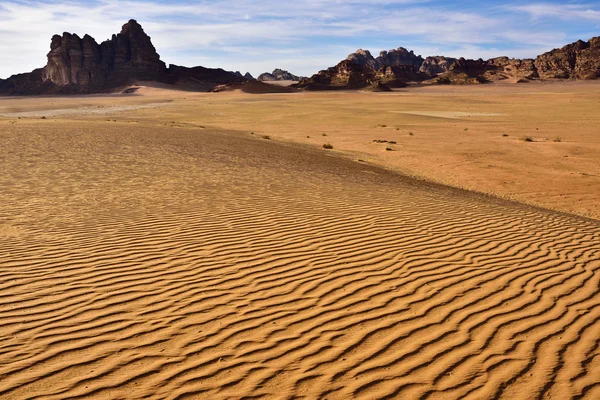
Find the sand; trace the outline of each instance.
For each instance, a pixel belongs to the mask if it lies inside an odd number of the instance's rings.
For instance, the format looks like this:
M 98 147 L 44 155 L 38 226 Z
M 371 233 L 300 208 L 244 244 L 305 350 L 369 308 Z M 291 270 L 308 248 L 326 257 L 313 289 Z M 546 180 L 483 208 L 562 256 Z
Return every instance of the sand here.
M 4 399 L 126 398 L 207 399 L 254 398 L 558 399 L 600 397 L 600 227 L 598 220 L 555 211 L 402 176 L 388 158 L 403 155 L 403 151 L 370 150 L 372 138 L 405 138 L 405 154 L 431 147 L 422 157 L 435 161 L 434 135 L 457 120 L 422 116 L 398 116 L 388 110 L 426 110 L 425 103 L 441 110 L 445 98 L 465 97 L 461 107 L 453 104 L 452 112 L 476 103 L 472 93 L 460 88 L 441 92 L 434 102 L 429 90 L 378 95 L 364 93 L 264 95 L 225 93 L 205 95 L 165 93 L 158 89 L 116 99 L 102 96 L 87 98 L 84 105 L 129 106 L 103 115 L 75 112 L 45 118 L 0 117 L 0 367 L 0 397 Z M 573 155 L 575 165 L 582 169 L 597 149 L 598 138 L 588 124 L 597 114 L 560 123 L 560 114 L 543 124 L 534 106 L 541 98 L 522 94 L 533 107 L 529 110 L 510 107 L 511 89 L 498 88 L 497 98 L 478 99 L 476 112 L 497 112 L 507 115 L 464 121 L 447 135 L 473 144 L 492 143 L 481 151 L 513 149 L 514 161 L 504 154 L 507 168 L 522 168 L 553 153 L 554 145 Z M 512 137 L 524 131 L 522 114 L 547 131 L 555 122 L 573 128 L 563 142 L 519 142 Z M 595 106 L 596 89 L 576 86 L 574 95 L 550 86 L 549 111 L 560 112 L 551 102 L 576 102 L 582 114 Z M 47 99 L 0 100 L 0 113 L 36 111 Z M 571 194 L 558 177 L 536 186 L 538 192 Z M 447 147 L 436 157 L 461 157 L 451 140 L 436 136 Z M 483 180 L 481 170 L 465 168 L 459 179 Z M 59 108 L 77 110 L 82 98 L 65 98 Z M 560 176 L 563 166 L 550 162 L 542 176 Z M 368 128 L 371 133 L 363 139 L 363 153 L 352 146 Z M 327 122 L 324 114 L 330 115 L 328 137 L 317 137 Z M 593 183 L 576 196 L 597 195 Z M 319 147 L 325 139 L 335 145 L 331 152 Z M 493 126 L 511 135 L 507 138 L 491 132 Z M 488 170 L 489 181 L 497 179 L 494 168 Z M 171 99 L 169 105 L 142 108 Z M 353 123 L 357 131 L 340 134 Z M 410 123 L 414 137 L 403 132 Z M 305 129 L 293 136 L 294 126 Z

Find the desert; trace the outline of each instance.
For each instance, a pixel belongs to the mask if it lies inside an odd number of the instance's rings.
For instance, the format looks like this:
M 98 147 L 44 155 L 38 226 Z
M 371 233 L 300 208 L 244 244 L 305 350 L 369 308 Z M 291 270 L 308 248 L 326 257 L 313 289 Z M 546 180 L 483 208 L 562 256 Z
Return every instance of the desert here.
M 492 80 L 500 74 L 497 60 L 479 65 L 477 73 L 486 83 L 456 84 L 469 60 L 453 59 L 458 67 L 438 73 L 452 84 L 405 80 L 406 67 L 347 61 L 306 79 L 277 68 L 278 80 L 254 81 L 239 73 L 200 67 L 165 66 L 136 21 L 129 21 L 120 35 L 98 45 L 91 37 L 58 36 L 53 38 L 46 68 L 0 83 L 4 91 L 0 108 L 0 399 L 353 399 L 600 399 L 600 81 L 586 76 Z M 597 39 L 569 48 L 570 55 L 584 53 L 587 67 Z M 410 74 L 447 64 L 445 60 L 423 58 Z M 361 83 L 339 71 L 350 66 L 373 76 Z M 377 64 L 403 53 L 400 49 L 382 54 Z M 555 52 L 540 58 L 546 74 Z M 323 88 L 325 76 L 345 87 Z M 87 53 L 65 52 L 61 40 L 71 50 L 85 47 Z M 390 80 L 379 75 L 390 67 L 395 71 Z M 106 64 L 94 48 L 111 55 Z M 109 50 L 122 48 L 120 60 Z

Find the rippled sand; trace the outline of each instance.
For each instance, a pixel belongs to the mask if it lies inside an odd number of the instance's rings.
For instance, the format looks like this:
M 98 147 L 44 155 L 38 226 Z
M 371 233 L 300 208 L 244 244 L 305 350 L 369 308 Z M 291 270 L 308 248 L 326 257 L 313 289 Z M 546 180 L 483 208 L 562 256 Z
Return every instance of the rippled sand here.
M 0 186 L 0 397 L 4 399 L 131 398 L 190 398 L 465 399 L 600 398 L 600 224 L 596 221 L 543 210 L 405 178 L 375 167 L 334 156 L 331 152 L 202 127 L 163 127 L 111 121 L 22 121 L 5 127 L 0 134 L 1 161 Z

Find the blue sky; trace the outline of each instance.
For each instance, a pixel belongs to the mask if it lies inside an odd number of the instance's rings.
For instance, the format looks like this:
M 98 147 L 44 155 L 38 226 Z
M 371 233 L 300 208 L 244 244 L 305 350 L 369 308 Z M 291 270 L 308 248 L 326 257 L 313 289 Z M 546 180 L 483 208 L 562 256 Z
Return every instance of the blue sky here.
M 162 59 L 167 63 L 191 66 L 198 65 L 250 72 L 255 75 L 279 67 L 304 76 L 336 64 L 358 48 L 369 49 L 376 55 L 381 50 L 403 46 L 422 55 L 464 56 L 470 58 L 487 58 L 504 55 L 512 57 L 530 57 L 574 41 L 600 35 L 600 1 L 547 1 L 541 2 L 424 0 L 420 1 L 358 0 L 307 0 L 283 1 L 215 0 L 119 1 L 115 0 L 59 1 L 0 1 L 0 51 L 3 56 L 0 65 L 0 78 L 5 78 L 14 73 L 25 72 L 44 65 L 52 34 L 66 31 L 82 35 L 89 32 L 99 42 L 120 31 L 120 27 L 130 18 L 136 18 L 151 37 Z

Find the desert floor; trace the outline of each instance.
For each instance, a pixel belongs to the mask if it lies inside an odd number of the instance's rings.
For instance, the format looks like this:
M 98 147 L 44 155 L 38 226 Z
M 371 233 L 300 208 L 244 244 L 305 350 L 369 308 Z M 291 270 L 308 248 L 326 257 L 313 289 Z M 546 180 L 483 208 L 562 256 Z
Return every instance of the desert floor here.
M 173 92 L 159 87 L 143 87 L 134 95 L 0 99 L 0 399 L 138 398 L 475 399 L 599 399 L 600 390 L 600 85 L 572 83 L 416 88 L 390 93 L 307 93 L 273 94 Z

